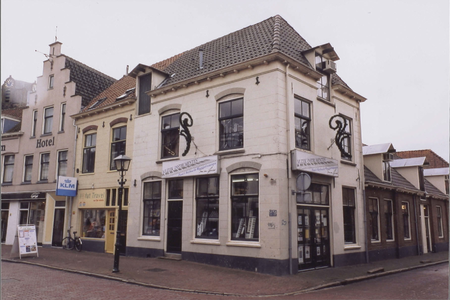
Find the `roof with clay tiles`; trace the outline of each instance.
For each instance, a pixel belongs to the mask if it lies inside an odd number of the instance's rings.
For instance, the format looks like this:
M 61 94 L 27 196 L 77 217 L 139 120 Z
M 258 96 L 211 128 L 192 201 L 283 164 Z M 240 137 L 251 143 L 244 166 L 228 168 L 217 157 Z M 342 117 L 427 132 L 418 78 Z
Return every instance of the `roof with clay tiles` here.
M 425 165 L 424 168 L 438 168 L 449 167 L 449 163 L 444 159 L 438 155 L 433 151 L 429 149 L 426 149 L 422 150 L 400 151 L 396 151 L 396 156 L 403 159 L 407 158 L 422 157 L 426 157 L 425 161 L 428 162 L 428 165 Z

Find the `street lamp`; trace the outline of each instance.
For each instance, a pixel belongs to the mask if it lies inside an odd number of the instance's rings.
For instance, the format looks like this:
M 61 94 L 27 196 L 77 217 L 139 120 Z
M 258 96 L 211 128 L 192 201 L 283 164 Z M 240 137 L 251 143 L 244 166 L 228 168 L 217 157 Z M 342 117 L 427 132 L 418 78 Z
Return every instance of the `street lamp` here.
M 113 273 L 119 272 L 119 260 L 121 244 L 120 243 L 120 217 L 122 209 L 123 193 L 123 187 L 126 181 L 124 177 L 125 172 L 129 169 L 131 158 L 124 155 L 120 155 L 114 159 L 116 169 L 119 173 L 120 179 L 118 179 L 119 186 L 118 196 L 119 210 L 118 208 L 117 225 L 116 240 L 114 258 L 114 262 Z

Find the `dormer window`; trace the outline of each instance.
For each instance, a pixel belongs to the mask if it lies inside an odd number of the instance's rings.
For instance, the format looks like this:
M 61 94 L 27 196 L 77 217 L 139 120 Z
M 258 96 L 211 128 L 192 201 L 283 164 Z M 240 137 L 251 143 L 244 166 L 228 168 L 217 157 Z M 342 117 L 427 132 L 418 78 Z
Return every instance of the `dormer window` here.
M 324 64 L 325 66 L 327 60 L 321 55 L 317 53 L 316 54 L 315 58 L 316 70 L 322 73 L 323 75 L 317 82 L 317 96 L 322 99 L 329 101 L 329 75 L 325 73 L 324 72 Z
M 139 90 L 138 111 L 138 115 L 140 115 L 145 114 L 150 112 L 150 96 L 146 93 L 151 90 L 151 78 L 152 74 L 150 73 L 146 74 L 139 77 Z
M 383 173 L 383 180 L 386 181 L 391 182 L 391 168 L 389 162 L 390 161 L 383 161 L 382 169 Z

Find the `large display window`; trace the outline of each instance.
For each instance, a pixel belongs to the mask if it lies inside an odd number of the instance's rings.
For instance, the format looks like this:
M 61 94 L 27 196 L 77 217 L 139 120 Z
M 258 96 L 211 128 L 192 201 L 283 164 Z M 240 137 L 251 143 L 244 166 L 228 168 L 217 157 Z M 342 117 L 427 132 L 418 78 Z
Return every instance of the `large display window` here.
M 206 178 L 197 178 L 196 183 L 196 238 L 218 239 L 219 208 L 219 177 L 208 177 Z
M 105 238 L 105 231 L 106 211 L 99 209 L 83 209 L 82 212 L 83 227 L 82 230 L 81 237 L 94 238 Z

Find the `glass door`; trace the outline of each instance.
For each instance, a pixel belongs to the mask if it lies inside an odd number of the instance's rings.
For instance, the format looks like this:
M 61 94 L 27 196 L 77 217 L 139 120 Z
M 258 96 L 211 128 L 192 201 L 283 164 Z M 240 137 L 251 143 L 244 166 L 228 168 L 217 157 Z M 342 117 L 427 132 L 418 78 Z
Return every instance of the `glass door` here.
M 299 269 L 310 269 L 312 268 L 330 266 L 330 260 L 329 223 L 328 208 L 308 207 L 303 207 L 299 206 L 297 209 L 297 220 L 298 262 Z
M 168 208 L 167 231 L 167 252 L 172 253 L 181 253 L 182 245 L 182 215 L 183 201 L 168 201 Z

